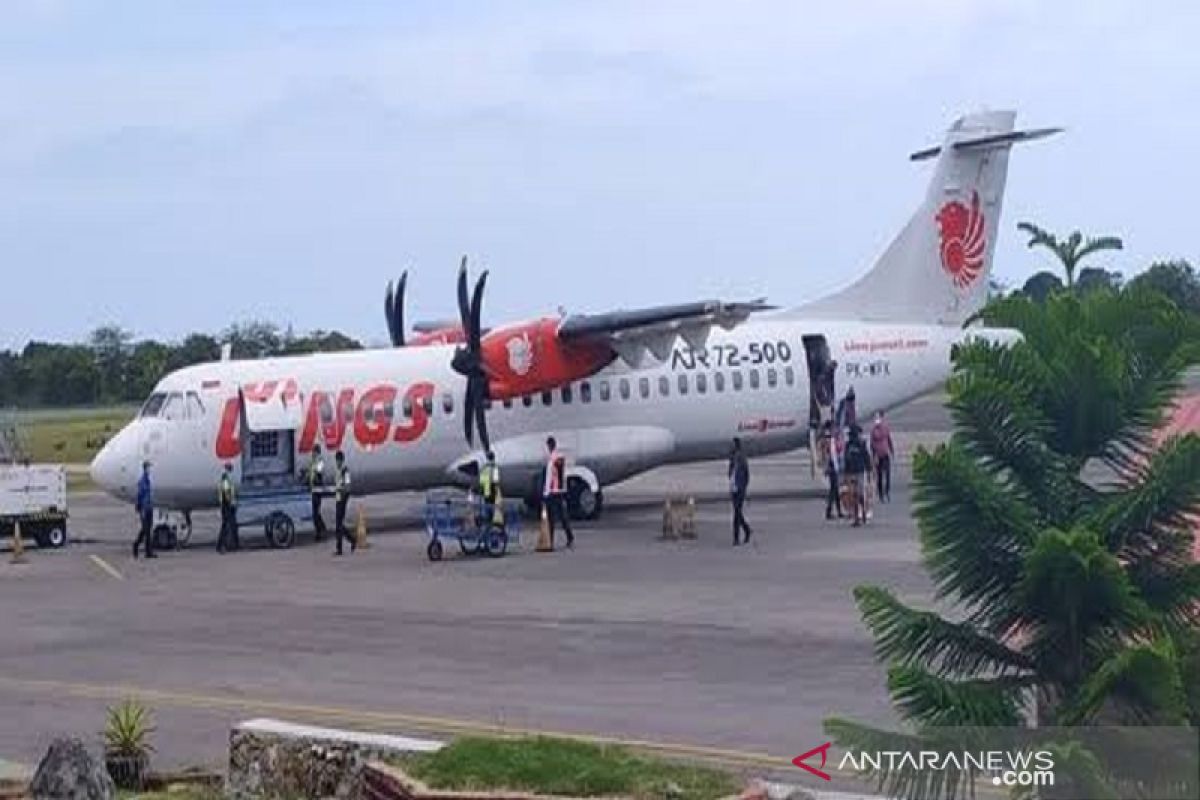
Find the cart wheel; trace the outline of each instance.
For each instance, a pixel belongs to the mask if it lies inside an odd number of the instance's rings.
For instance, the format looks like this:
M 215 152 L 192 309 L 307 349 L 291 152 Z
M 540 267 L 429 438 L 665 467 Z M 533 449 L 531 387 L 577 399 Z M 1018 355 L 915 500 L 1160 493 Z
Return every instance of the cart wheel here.
M 429 544 L 427 548 L 427 555 L 430 561 L 436 562 L 441 560 L 443 556 L 443 547 L 441 543 L 438 539 L 433 539 Z
M 491 527 L 485 535 L 485 545 L 487 554 L 492 557 L 499 557 L 504 555 L 506 551 L 508 543 L 508 537 L 507 532 L 503 529 L 495 527 Z
M 276 512 L 270 516 L 268 524 L 268 538 L 271 546 L 278 549 L 288 549 L 293 546 L 295 539 L 295 525 L 289 516 L 282 512 Z

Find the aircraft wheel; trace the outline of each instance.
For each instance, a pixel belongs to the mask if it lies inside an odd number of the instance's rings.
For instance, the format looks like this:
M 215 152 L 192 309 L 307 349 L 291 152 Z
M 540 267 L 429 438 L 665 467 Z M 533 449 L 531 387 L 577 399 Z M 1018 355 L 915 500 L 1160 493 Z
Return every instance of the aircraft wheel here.
M 165 524 L 159 524 L 153 528 L 151 535 L 153 536 L 155 549 L 162 550 L 174 550 L 176 543 L 175 533 L 169 525 Z
M 601 514 L 603 499 L 602 491 L 593 491 L 587 482 L 579 478 L 573 478 L 568 481 L 568 511 L 573 519 L 588 520 L 596 519 Z
M 65 524 L 60 524 L 56 523 L 47 528 L 43 534 L 45 545 L 57 549 L 66 545 L 68 539 Z
M 440 561 L 443 556 L 443 547 L 439 539 L 432 539 L 427 547 L 427 555 L 430 561 L 435 562 Z

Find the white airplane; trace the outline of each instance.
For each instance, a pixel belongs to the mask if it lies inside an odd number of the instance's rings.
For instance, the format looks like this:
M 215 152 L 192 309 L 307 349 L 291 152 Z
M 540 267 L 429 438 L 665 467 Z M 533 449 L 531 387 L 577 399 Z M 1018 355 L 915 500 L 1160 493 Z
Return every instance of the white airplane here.
M 461 325 L 429 330 L 405 347 L 258 360 L 226 360 L 181 369 L 161 379 L 137 417 L 106 445 L 90 465 L 94 482 L 118 498 L 132 499 L 143 459 L 153 462 L 156 504 L 183 512 L 216 505 L 216 478 L 227 461 L 244 487 L 293 483 L 314 443 L 345 451 L 357 493 L 414 490 L 461 482 L 489 445 L 496 453 L 508 497 L 533 496 L 550 434 L 567 454 L 571 513 L 588 518 L 600 513 L 603 488 L 660 465 L 724 457 L 736 435 L 753 456 L 807 447 L 833 401 L 854 387 L 860 417 L 899 405 L 940 386 L 949 374 L 952 347 L 975 336 L 1010 343 L 1017 333 L 963 325 L 985 302 L 1011 146 L 1058 130 L 1014 131 L 1014 112 L 985 112 L 962 117 L 951 126 L 942 145 L 913 154 L 912 160 L 935 160 L 930 187 L 916 212 L 867 274 L 838 294 L 794 309 L 768 313 L 766 304 L 709 302 L 600 314 L 544 318 L 482 331 L 480 315 L 486 272 L 468 299 L 465 266 L 458 279 Z M 387 312 L 393 342 L 403 344 L 402 296 L 388 289 Z

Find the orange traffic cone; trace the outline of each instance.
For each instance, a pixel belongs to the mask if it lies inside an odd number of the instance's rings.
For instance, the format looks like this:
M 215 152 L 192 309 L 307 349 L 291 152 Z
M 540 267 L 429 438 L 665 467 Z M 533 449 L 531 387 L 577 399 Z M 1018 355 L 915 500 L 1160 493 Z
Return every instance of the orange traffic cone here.
M 543 504 L 541 512 L 538 536 L 536 547 L 536 552 L 552 552 L 553 550 L 547 507 Z
M 22 537 L 20 521 L 15 521 L 14 526 L 12 540 L 12 553 L 11 562 L 14 564 L 23 563 L 25 550 Z
M 355 533 L 355 543 L 356 549 L 367 549 L 369 546 L 367 539 L 367 527 L 364 513 L 360 507 L 358 510 L 358 514 Z

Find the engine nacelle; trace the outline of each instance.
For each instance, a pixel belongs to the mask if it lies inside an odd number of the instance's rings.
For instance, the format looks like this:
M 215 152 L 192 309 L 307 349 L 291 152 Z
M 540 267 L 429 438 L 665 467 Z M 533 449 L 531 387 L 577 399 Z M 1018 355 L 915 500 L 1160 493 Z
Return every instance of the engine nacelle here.
M 534 321 L 492 330 L 481 340 L 483 366 L 488 375 L 489 396 L 494 400 L 502 400 L 549 390 L 594 374 L 612 361 L 616 355 L 606 344 L 584 342 L 564 344 L 557 337 L 558 319 L 544 318 Z

